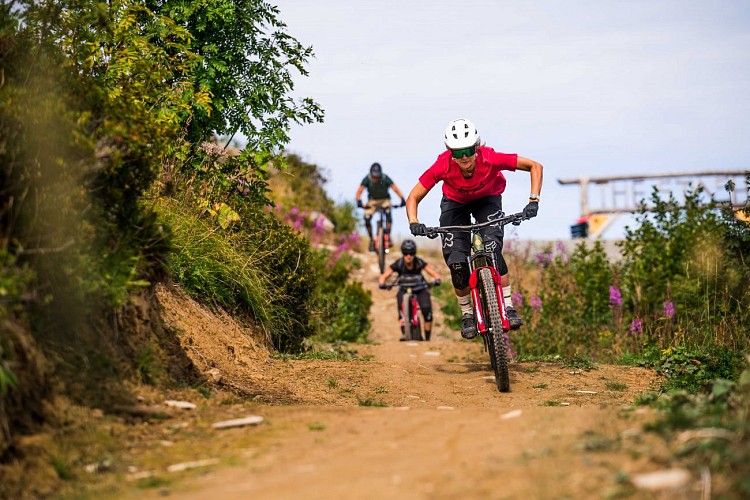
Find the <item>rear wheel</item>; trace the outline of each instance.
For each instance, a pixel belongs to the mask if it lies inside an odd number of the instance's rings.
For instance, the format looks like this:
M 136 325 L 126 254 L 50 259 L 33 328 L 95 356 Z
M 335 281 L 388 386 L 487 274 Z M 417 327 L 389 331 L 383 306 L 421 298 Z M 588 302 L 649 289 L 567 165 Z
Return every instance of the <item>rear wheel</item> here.
M 479 276 L 482 286 L 482 293 L 485 304 L 485 312 L 486 316 L 489 321 L 490 330 L 486 335 L 486 343 L 494 373 L 497 387 L 500 392 L 508 392 L 510 388 L 508 363 L 507 346 L 502 326 L 502 317 L 495 284 L 490 269 L 480 269 Z
M 386 253 L 385 244 L 384 230 L 381 224 L 380 226 L 379 224 L 377 234 L 377 246 L 378 258 L 379 266 L 381 274 L 385 271 L 385 257 Z

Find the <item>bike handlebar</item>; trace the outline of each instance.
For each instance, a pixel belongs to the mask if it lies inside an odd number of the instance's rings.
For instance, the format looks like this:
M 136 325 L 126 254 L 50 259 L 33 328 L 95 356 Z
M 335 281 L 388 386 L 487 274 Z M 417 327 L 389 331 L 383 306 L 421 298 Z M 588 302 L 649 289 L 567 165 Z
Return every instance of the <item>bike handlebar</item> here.
M 412 280 L 406 280 L 400 281 L 400 277 L 396 282 L 387 284 L 385 284 L 385 287 L 380 287 L 385 289 L 390 290 L 394 287 L 399 287 L 408 288 L 408 287 L 421 289 L 422 288 L 430 288 L 441 285 L 442 281 Z
M 405 206 L 406 205 L 399 204 L 395 205 L 391 205 L 390 207 L 377 206 L 373 205 L 365 204 L 361 207 L 361 209 L 374 208 L 377 210 L 395 209 L 400 208 L 404 208 Z
M 509 224 L 520 225 L 522 221 L 530 219 L 524 216 L 523 212 L 519 212 L 511 215 L 504 215 L 496 219 L 489 220 L 485 222 L 462 226 L 426 227 L 426 236 L 430 238 L 435 238 L 440 233 L 463 232 L 470 232 L 474 230 L 490 226 L 503 226 Z

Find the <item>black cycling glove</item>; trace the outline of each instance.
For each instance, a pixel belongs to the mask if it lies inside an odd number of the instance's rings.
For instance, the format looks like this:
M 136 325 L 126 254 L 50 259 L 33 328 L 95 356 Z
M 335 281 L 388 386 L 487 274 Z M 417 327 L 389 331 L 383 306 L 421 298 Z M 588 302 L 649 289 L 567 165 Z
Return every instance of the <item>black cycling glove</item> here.
M 434 286 L 439 286 L 441 283 L 441 278 L 440 280 L 439 278 L 434 280 Z
M 379 288 L 384 290 L 388 288 L 388 286 L 384 283 L 379 283 Z
M 360 208 L 364 208 L 364 206 L 361 200 L 357 200 L 357 207 Z
M 401 202 L 400 207 L 405 207 L 406 205 L 406 200 L 403 198 L 401 198 Z
M 523 210 L 523 214 L 526 219 L 531 219 L 529 218 L 537 217 L 536 216 L 538 212 L 538 206 L 539 206 L 538 202 L 529 202 Z
M 426 225 L 422 223 L 411 223 L 409 226 L 411 234 L 415 236 L 426 236 L 427 234 Z

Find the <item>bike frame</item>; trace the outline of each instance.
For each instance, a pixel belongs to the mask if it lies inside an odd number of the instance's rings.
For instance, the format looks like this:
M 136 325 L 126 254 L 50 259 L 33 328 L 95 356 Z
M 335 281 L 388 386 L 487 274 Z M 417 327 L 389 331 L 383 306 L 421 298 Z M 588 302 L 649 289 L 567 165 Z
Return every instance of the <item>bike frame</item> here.
M 481 269 L 488 269 L 492 276 L 495 286 L 495 291 L 499 305 L 504 303 L 500 275 L 497 269 L 497 263 L 494 253 L 486 251 L 482 237 L 478 232 L 473 232 L 472 237 L 472 251 L 467 260 L 471 274 L 469 280 L 470 292 L 475 312 L 475 318 L 478 330 L 483 336 L 487 334 L 489 330 L 485 318 L 486 318 L 478 286 L 479 281 L 478 276 Z M 508 332 L 510 329 L 509 321 L 504 307 L 500 308 L 502 323 L 503 332 Z
M 413 327 L 419 327 L 419 316 L 420 310 L 418 301 L 413 291 L 413 287 L 410 286 L 406 287 L 404 293 L 408 296 L 409 311 L 403 311 L 403 302 L 399 304 L 401 315 L 405 322 L 408 320 Z

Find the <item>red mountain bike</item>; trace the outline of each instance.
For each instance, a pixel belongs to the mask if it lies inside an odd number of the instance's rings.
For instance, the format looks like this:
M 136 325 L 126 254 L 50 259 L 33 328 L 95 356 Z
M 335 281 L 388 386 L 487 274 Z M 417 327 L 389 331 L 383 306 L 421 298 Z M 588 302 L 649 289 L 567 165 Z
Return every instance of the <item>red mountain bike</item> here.
M 419 341 L 423 340 L 423 325 L 416 293 L 426 288 L 438 286 L 439 282 L 432 281 L 428 282 L 422 276 L 416 275 L 399 275 L 395 281 L 386 285 L 388 291 L 395 286 L 404 291 L 399 307 L 400 316 L 404 323 L 404 339 L 407 340 Z
M 427 227 L 427 237 L 434 238 L 440 233 L 471 232 L 471 252 L 467 260 L 471 272 L 469 284 L 477 330 L 482 335 L 485 347 L 488 352 L 499 392 L 508 392 L 510 388 L 508 361 L 508 350 L 510 346 L 508 332 L 510 328 L 504 305 L 501 281 L 494 252 L 486 249 L 479 229 L 490 226 L 519 225 L 525 218 L 522 212 L 471 225 L 461 226 Z

